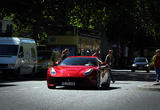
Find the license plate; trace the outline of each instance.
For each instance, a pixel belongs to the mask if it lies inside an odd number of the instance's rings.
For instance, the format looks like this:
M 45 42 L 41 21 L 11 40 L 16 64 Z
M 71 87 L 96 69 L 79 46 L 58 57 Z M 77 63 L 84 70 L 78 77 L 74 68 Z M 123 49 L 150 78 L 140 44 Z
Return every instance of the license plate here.
M 75 82 L 62 82 L 61 85 L 66 86 L 75 86 Z
M 138 69 L 144 69 L 142 67 L 138 67 Z

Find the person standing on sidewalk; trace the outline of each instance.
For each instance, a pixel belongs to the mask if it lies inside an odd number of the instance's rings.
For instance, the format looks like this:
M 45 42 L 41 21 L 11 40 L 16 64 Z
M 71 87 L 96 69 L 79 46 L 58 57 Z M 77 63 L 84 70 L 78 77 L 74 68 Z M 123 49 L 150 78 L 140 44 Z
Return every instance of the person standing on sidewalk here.
M 154 66 L 156 74 L 156 82 L 159 82 L 160 78 L 160 49 L 158 49 L 157 48 L 156 53 L 153 57 L 152 59 L 152 63 Z
M 106 65 L 107 63 L 110 69 L 109 73 L 110 71 L 110 76 L 113 83 L 115 82 L 114 78 L 113 77 L 111 69 L 113 66 L 114 59 L 113 54 L 113 50 L 110 49 L 105 59 Z
M 68 48 L 67 48 L 63 50 L 61 56 L 61 61 L 62 61 L 67 57 L 68 57 L 70 52 Z

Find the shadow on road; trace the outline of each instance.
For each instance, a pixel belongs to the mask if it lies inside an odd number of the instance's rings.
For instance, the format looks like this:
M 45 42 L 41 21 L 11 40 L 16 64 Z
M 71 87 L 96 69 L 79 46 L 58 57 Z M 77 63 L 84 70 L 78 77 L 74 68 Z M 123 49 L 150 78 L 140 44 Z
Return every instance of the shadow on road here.
M 155 74 L 153 73 L 147 73 L 143 72 L 145 73 L 141 72 L 125 72 L 127 73 L 123 72 L 120 72 L 116 71 L 118 72 L 113 72 L 113 78 L 114 76 L 115 80 L 120 81 L 146 81 L 150 82 L 155 81 Z
M 115 71 L 113 71 L 113 76 L 116 81 L 144 81 L 151 82 L 155 81 L 155 73 L 153 72 L 148 73 L 144 72 L 133 72 L 122 70 L 124 71 L 120 70 L 121 71 L 117 70 Z M 21 77 L 15 78 L 17 77 L 10 76 L 6 78 L 3 78 L 0 74 L 0 83 L 4 83 L 3 82 L 7 83 L 12 82 L 27 81 L 45 81 L 46 79 L 46 74 L 39 73 L 34 76 L 28 75 L 22 75 Z
M 15 84 L 0 84 L 0 87 L 5 87 L 16 86 Z
M 106 91 L 110 90 L 121 89 L 120 87 L 114 87 L 104 88 L 98 89 L 94 87 L 60 87 L 60 86 L 54 89 L 51 90 L 80 90 L 93 91 L 105 91 L 106 89 Z
M 4 83 L 5 81 L 5 83 L 16 82 L 29 81 L 45 81 L 46 80 L 46 76 L 43 74 L 37 74 L 33 76 L 31 75 L 22 75 L 18 77 L 10 76 L 4 76 L 6 77 L 0 76 L 0 83 Z

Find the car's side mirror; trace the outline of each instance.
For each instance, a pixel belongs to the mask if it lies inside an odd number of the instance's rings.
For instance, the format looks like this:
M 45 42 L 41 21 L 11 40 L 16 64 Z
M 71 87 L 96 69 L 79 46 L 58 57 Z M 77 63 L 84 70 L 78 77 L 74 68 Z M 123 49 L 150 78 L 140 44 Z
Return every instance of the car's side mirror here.
M 53 65 L 55 66 L 61 63 L 59 62 L 61 61 L 56 61 L 56 63 L 55 61 Z
M 101 65 L 106 65 L 106 62 L 102 62 Z

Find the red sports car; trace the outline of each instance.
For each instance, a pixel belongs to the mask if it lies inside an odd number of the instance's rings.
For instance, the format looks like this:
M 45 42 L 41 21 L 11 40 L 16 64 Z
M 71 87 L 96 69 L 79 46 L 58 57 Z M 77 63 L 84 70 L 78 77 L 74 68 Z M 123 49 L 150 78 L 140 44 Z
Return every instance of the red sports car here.
M 49 89 L 55 88 L 57 86 L 94 86 L 98 88 L 105 87 L 107 87 L 107 89 L 110 85 L 110 79 L 109 70 L 108 66 L 100 61 L 97 57 L 91 56 L 70 56 L 72 57 L 68 57 L 62 61 L 59 65 L 49 68 L 47 74 L 47 84 Z

